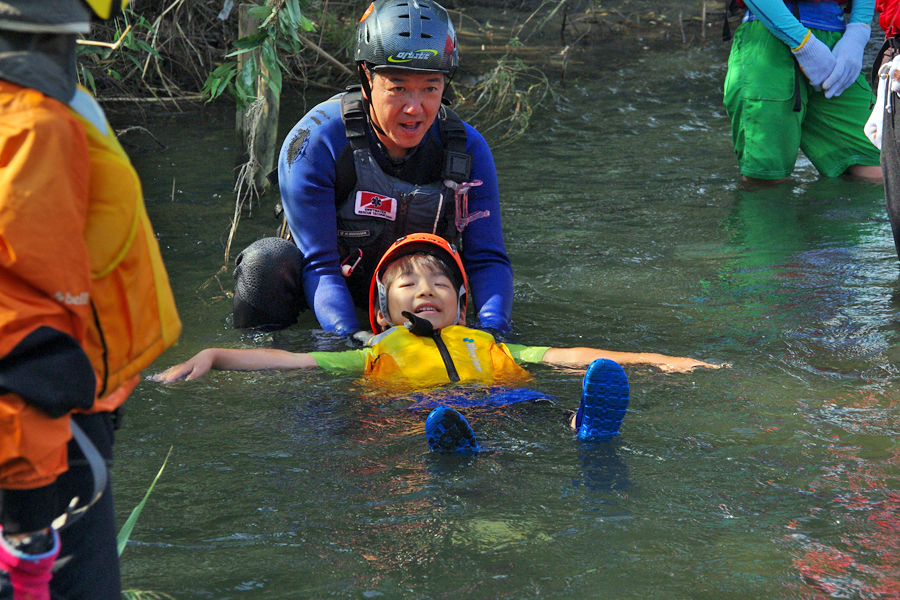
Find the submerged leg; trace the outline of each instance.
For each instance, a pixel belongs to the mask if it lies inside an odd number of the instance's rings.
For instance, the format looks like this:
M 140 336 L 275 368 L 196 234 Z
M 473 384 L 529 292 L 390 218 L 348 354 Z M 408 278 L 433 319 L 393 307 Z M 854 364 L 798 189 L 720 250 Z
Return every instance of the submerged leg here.
M 431 451 L 450 454 L 470 455 L 480 451 L 474 432 L 466 420 L 459 412 L 448 406 L 440 406 L 431 411 L 426 420 L 425 429 L 426 437 Z
M 236 259 L 234 275 L 236 281 L 233 303 L 233 328 L 255 328 L 282 329 L 295 323 L 300 312 L 308 307 L 302 288 L 301 274 L 303 257 L 296 245 L 280 238 L 269 237 L 258 240 L 246 248 Z
M 614 438 L 618 433 L 628 407 L 630 391 L 626 374 L 619 364 L 607 359 L 596 359 L 588 368 L 583 381 L 583 392 L 580 406 L 576 414 L 574 424 L 578 438 L 584 440 L 604 440 Z

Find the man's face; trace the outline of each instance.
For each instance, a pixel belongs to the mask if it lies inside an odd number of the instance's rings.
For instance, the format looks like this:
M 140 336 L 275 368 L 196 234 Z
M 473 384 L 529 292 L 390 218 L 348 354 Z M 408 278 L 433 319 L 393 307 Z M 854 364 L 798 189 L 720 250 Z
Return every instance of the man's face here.
M 402 312 L 406 311 L 429 321 L 436 330 L 456 324 L 465 325 L 465 315 L 461 311 L 458 318 L 459 295 L 452 282 L 446 275 L 415 265 L 409 274 L 402 274 L 392 281 L 387 292 L 388 302 L 388 310 L 391 322 L 398 324 L 403 322 Z M 377 323 L 386 329 L 390 324 L 380 310 L 377 315 Z
M 405 156 L 408 150 L 418 145 L 434 122 L 441 104 L 441 99 L 445 85 L 445 75 L 438 73 L 431 73 L 382 70 L 370 74 L 371 96 L 371 119 L 384 133 L 376 132 L 380 140 L 386 147 L 391 158 L 397 159 Z

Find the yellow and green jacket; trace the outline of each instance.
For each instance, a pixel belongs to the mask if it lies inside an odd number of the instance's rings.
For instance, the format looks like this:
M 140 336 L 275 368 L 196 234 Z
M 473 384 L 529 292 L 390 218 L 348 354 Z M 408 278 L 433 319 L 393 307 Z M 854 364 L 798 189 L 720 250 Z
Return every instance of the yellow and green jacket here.
M 311 352 L 319 367 L 328 371 L 358 374 L 371 383 L 416 388 L 428 388 L 452 383 L 446 364 L 434 339 L 415 335 L 404 327 L 396 326 L 373 338 L 366 348 L 341 352 Z M 540 363 L 547 347 L 531 347 L 499 343 L 487 332 L 457 325 L 441 329 L 439 335 L 448 351 L 460 383 L 475 383 L 489 385 L 513 385 L 528 381 L 532 376 L 517 363 Z

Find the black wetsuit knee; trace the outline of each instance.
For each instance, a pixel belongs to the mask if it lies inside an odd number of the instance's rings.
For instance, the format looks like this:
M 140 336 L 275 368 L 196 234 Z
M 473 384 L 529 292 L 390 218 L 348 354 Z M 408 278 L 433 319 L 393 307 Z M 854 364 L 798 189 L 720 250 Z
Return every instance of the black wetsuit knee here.
M 308 308 L 303 291 L 301 278 L 303 255 L 294 243 L 279 238 L 271 237 L 258 240 L 246 248 L 237 258 L 234 272 L 235 286 L 233 305 L 233 328 L 258 328 L 279 329 L 287 327 L 295 323 L 301 311 Z

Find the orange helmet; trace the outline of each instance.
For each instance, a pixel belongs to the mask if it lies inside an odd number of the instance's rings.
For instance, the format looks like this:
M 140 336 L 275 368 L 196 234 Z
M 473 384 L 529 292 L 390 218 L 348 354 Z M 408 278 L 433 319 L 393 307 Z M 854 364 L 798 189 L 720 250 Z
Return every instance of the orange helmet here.
M 432 254 L 446 260 L 449 265 L 455 266 L 457 270 L 457 281 L 461 282 L 459 290 L 459 310 L 464 313 L 467 306 L 467 280 L 463 264 L 455 245 L 437 235 L 426 233 L 413 233 L 400 238 L 392 244 L 379 261 L 372 278 L 369 295 L 370 317 L 370 324 L 373 331 L 377 333 L 384 329 L 376 322 L 377 313 L 380 309 L 383 315 L 388 316 L 387 297 L 387 291 L 381 280 L 384 272 L 391 263 L 403 256 L 418 253 Z

